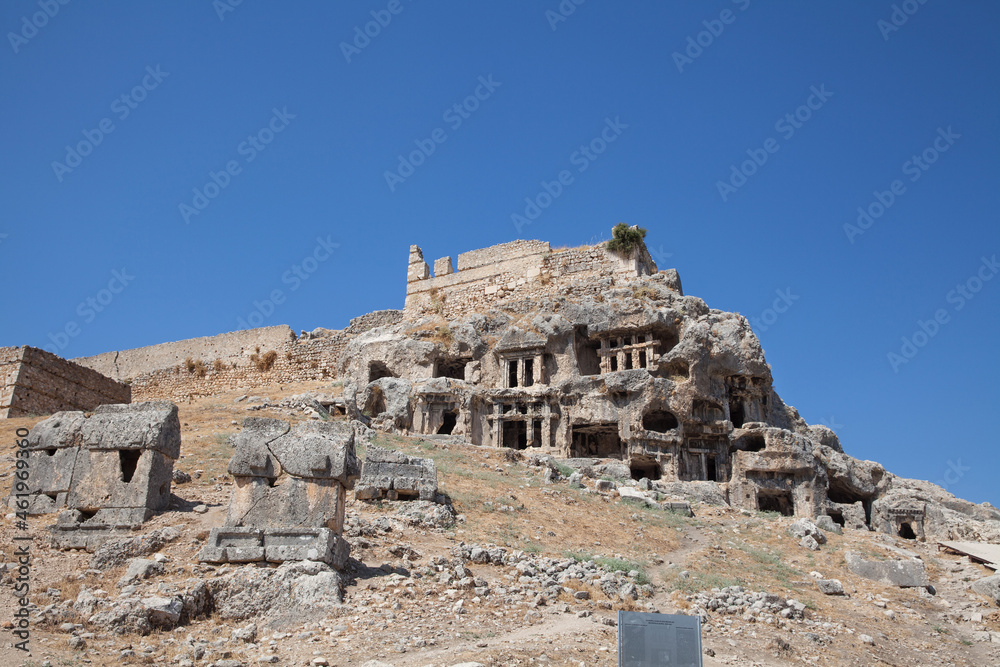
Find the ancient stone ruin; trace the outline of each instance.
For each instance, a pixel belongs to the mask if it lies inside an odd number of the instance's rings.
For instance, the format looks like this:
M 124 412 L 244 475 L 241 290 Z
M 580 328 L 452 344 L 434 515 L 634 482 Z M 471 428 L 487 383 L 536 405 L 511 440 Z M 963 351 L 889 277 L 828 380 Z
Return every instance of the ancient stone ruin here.
M 418 246 L 411 246 L 407 270 L 407 295 L 401 319 L 357 333 L 347 343 L 339 365 L 348 412 L 377 429 L 413 435 L 449 434 L 479 445 L 553 456 L 575 467 L 600 465 L 646 483 L 676 500 L 705 498 L 705 482 L 718 488 L 709 494 L 734 507 L 805 517 L 827 516 L 841 526 L 886 531 L 905 538 L 987 536 L 1000 515 L 995 508 L 960 501 L 934 485 L 896 478 L 876 463 L 846 456 L 836 435 L 826 427 L 809 425 L 773 391 L 771 369 L 746 317 L 709 308 L 701 299 L 684 294 L 676 270 L 659 270 L 641 241 L 625 253 L 610 251 L 606 244 L 559 250 L 539 241 L 517 241 L 461 254 L 455 270 L 449 257 L 434 261 L 435 276 Z
M 59 412 L 36 425 L 29 433 L 29 486 L 32 490 L 28 510 L 32 514 L 49 513 L 63 508 L 56 525 L 51 527 L 53 544 L 60 547 L 93 549 L 109 537 L 138 527 L 156 512 L 168 508 L 173 465 L 180 452 L 180 428 L 177 406 L 168 402 L 146 402 L 129 405 L 115 404 L 99 406 L 89 418 L 82 412 Z
M 344 567 L 350 547 L 341 535 L 343 531 L 346 491 L 353 488 L 359 473 L 354 444 L 355 436 L 351 426 L 342 422 L 306 422 L 292 426 L 284 420 L 262 418 L 244 419 L 242 430 L 234 436 L 235 451 L 227 470 L 235 479 L 235 488 L 229 504 L 225 526 L 212 529 L 207 545 L 199 552 L 199 561 L 220 563 L 275 562 L 304 560 L 321 561 L 337 569 Z
M 431 459 L 410 456 L 370 444 L 366 448 L 364 462 L 362 466 L 361 478 L 355 489 L 355 497 L 360 500 L 386 499 L 391 500 L 405 500 L 416 499 L 434 501 L 437 495 L 437 472 L 435 462 Z
M 807 424 L 773 389 L 771 370 L 745 316 L 709 308 L 701 299 L 684 293 L 676 270 L 658 268 L 640 238 L 629 250 L 611 250 L 606 244 L 554 249 L 547 242 L 519 240 L 435 260 L 433 274 L 418 245 L 409 248 L 404 309 L 373 312 L 355 319 L 343 330 L 319 329 L 296 337 L 288 327 L 270 327 L 92 357 L 79 361 L 130 382 L 141 395 L 209 395 L 226 388 L 305 379 L 340 379 L 344 396 L 314 408 L 319 415 L 344 414 L 377 430 L 415 435 L 459 438 L 475 445 L 518 450 L 559 459 L 572 467 L 601 469 L 605 475 L 642 480 L 646 487 L 676 502 L 698 500 L 809 518 L 827 516 L 842 527 L 881 531 L 909 539 L 1000 539 L 997 508 L 961 501 L 934 484 L 895 477 L 877 463 L 849 457 L 830 428 Z M 372 473 L 360 484 L 358 497 L 413 491 Z M 248 467 L 239 477 L 266 480 Z
M 131 399 L 130 386 L 111 379 L 92 369 L 61 358 L 44 350 L 28 346 L 0 348 L 0 418 L 8 418 L 47 414 L 68 410 L 92 410 L 99 405 L 113 403 L 129 403 Z

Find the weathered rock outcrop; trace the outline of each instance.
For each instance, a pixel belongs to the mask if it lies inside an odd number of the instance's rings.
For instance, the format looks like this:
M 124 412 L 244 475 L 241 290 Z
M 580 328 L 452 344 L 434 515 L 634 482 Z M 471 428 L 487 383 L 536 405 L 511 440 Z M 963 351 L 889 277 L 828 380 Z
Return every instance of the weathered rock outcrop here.
M 735 507 L 807 517 L 826 515 L 844 528 L 880 530 L 915 539 L 946 537 L 969 539 L 1000 539 L 1000 514 L 994 508 L 963 503 L 934 485 L 896 478 L 877 463 L 847 456 L 835 432 L 824 426 L 808 424 L 776 394 L 761 345 L 744 316 L 711 309 L 699 298 L 683 294 L 675 271 L 659 271 L 641 243 L 628 255 L 615 258 L 603 245 L 557 252 L 538 242 L 525 242 L 467 253 L 455 272 L 444 259 L 437 263 L 445 273 L 432 279 L 419 247 L 411 247 L 407 303 L 403 319 L 366 331 L 350 340 L 339 365 L 348 413 L 385 432 L 457 435 L 477 445 L 521 449 L 560 458 L 613 460 L 626 476 L 648 479 L 687 499 L 712 497 Z M 708 483 L 717 489 L 711 494 L 692 483 Z
M 260 561 L 278 562 L 302 560 L 321 561 L 339 569 L 346 561 L 350 547 L 342 537 L 346 491 L 352 488 L 360 473 L 354 447 L 355 431 L 351 425 L 341 422 L 305 422 L 292 426 L 286 421 L 263 418 L 248 418 L 234 438 L 235 451 L 227 469 L 235 479 L 235 488 L 229 504 L 225 526 L 212 529 L 208 543 L 198 555 L 201 561 L 238 563 Z

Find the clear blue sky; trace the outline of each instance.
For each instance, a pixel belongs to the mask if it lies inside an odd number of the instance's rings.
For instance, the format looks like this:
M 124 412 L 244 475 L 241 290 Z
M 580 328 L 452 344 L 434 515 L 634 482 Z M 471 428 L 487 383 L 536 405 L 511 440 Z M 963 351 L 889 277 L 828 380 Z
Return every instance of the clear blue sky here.
M 521 237 L 573 246 L 605 238 L 618 220 L 643 226 L 660 267 L 677 267 L 687 293 L 754 319 L 782 397 L 809 421 L 833 424 L 849 454 L 882 462 L 895 473 L 941 482 L 961 497 L 1000 504 L 997 491 L 1000 281 L 981 260 L 1000 253 L 998 136 L 1000 6 L 992 2 L 896 2 L 835 3 L 750 2 L 562 2 L 538 2 L 308 2 L 212 1 L 105 3 L 11 0 L 0 6 L 2 90 L 0 262 L 7 276 L 0 345 L 35 344 L 74 357 L 235 330 L 242 322 L 337 328 L 364 312 L 403 304 L 408 245 L 420 244 L 429 260 Z M 512 223 L 564 170 L 567 184 L 528 225 Z M 435 150 L 410 172 L 398 157 L 432 144 Z M 853 233 L 859 206 L 881 215 Z M 275 289 L 284 297 L 271 313 L 264 303 Z

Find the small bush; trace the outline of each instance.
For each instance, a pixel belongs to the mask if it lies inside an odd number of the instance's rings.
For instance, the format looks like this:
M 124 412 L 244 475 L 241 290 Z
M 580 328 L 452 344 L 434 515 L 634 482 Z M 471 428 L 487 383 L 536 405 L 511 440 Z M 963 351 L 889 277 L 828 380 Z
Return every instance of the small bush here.
M 188 372 L 196 375 L 199 377 L 203 377 L 207 374 L 207 369 L 201 359 L 194 360 L 189 356 L 185 361 L 185 366 Z
M 525 553 L 536 554 L 541 553 L 542 549 L 541 545 L 529 539 L 525 539 L 522 549 Z
M 623 256 L 629 256 L 637 249 L 642 242 L 647 232 L 646 229 L 635 226 L 630 226 L 623 222 L 615 225 L 612 230 L 612 239 L 606 243 L 606 248 L 610 251 Z
M 256 353 L 250 356 L 250 359 L 255 365 L 260 372 L 267 372 L 272 368 L 278 356 L 276 352 L 272 350 L 262 355 Z
M 213 363 L 213 370 L 218 373 L 225 369 L 225 364 L 219 359 L 215 359 Z
M 643 564 L 638 562 L 615 558 L 601 557 L 596 557 L 591 559 L 598 565 L 611 572 L 624 572 L 637 571 L 638 575 L 633 579 L 637 585 L 642 585 L 647 584 L 651 581 L 646 572 Z
M 656 290 L 648 286 L 644 286 L 633 290 L 633 296 L 638 299 L 656 300 L 660 297 Z
M 428 293 L 430 300 L 430 310 L 439 315 L 443 314 L 445 302 L 445 297 L 439 293 L 438 288 L 432 288 Z
M 449 326 L 447 324 L 434 327 L 434 334 L 433 339 L 445 346 L 450 346 L 454 338 Z
M 594 557 L 592 553 L 585 551 L 567 551 L 563 553 L 565 557 L 575 560 L 577 562 L 585 562 L 593 560 Z
M 742 585 L 746 583 L 738 579 L 717 574 L 692 573 L 686 578 L 681 578 L 678 571 L 665 578 L 666 587 L 668 591 L 677 590 L 688 594 L 692 594 L 714 588 L 720 589 L 732 586 Z

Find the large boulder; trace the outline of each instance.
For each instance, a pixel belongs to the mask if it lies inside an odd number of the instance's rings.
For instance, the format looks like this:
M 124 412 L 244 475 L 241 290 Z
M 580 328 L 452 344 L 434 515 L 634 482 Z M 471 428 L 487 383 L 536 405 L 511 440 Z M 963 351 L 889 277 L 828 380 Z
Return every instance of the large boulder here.
M 261 625 L 281 630 L 317 621 L 327 616 L 343 602 L 342 581 L 338 573 L 323 563 L 310 561 L 284 563 L 276 568 L 243 567 L 209 582 L 215 614 L 220 620 L 233 621 L 253 620 Z
M 884 561 L 867 560 L 852 552 L 845 552 L 845 560 L 849 570 L 853 573 L 864 578 L 900 587 L 926 587 L 930 584 L 923 561 L 915 559 Z
M 975 581 L 971 586 L 972 590 L 977 593 L 991 599 L 996 605 L 1000 606 L 1000 575 L 995 575 Z

